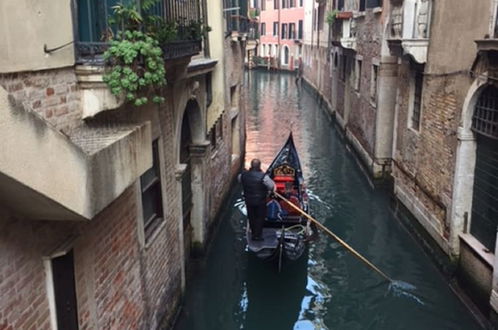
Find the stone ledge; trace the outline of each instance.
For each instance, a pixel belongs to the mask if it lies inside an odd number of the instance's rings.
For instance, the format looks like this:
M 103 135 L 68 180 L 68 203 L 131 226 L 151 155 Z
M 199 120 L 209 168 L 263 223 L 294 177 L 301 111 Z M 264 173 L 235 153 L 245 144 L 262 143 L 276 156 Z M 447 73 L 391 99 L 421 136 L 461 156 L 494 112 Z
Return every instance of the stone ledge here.
M 25 109 L 8 96 L 7 92 L 0 88 L 0 108 L 4 109 L 4 114 L 0 119 L 0 163 L 0 203 L 28 219 L 45 220 L 90 220 L 113 201 L 144 172 L 152 166 L 150 122 L 138 125 L 102 126 L 93 126 L 83 125 L 67 133 L 61 133 L 48 124 L 35 113 Z
M 492 268 L 493 268 L 494 260 L 494 253 L 490 252 L 486 252 L 487 249 L 473 236 L 467 233 L 461 233 L 463 234 L 459 234 L 459 239 L 463 242 L 470 248 L 484 261 Z
M 118 108 L 124 104 L 124 99 L 119 99 L 113 95 L 105 83 L 103 82 L 104 68 L 101 66 L 77 65 L 75 71 L 79 86 L 81 90 L 82 112 L 82 118 L 84 119 L 93 117 L 101 112 Z

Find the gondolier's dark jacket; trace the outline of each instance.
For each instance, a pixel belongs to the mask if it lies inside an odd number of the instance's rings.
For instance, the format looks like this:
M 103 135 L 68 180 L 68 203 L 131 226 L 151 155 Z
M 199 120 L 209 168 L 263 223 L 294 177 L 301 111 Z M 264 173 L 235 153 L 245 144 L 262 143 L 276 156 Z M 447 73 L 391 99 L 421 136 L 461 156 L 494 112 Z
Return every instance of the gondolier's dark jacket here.
M 247 205 L 257 205 L 266 204 L 266 199 L 269 191 L 273 191 L 275 186 L 273 181 L 263 172 L 254 170 L 248 170 L 250 171 L 245 171 L 239 176 L 239 180 L 242 184 L 244 193 L 245 201 Z

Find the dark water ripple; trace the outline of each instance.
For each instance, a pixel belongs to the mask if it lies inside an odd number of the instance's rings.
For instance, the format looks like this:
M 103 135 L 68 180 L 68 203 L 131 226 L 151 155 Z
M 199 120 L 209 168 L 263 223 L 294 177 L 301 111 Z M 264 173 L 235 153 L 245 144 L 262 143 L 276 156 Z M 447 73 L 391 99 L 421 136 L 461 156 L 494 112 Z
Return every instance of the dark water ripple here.
M 184 308 L 176 329 L 183 330 L 247 329 L 251 330 L 320 329 L 479 329 L 478 325 L 450 289 L 446 281 L 423 251 L 389 211 L 389 196 L 384 192 L 371 188 L 335 129 L 309 92 L 296 90 L 292 76 L 253 72 L 248 75 L 249 101 L 247 131 L 247 162 L 254 157 L 260 158 L 265 165 L 269 164 L 292 129 L 301 158 L 310 195 L 313 215 L 393 278 L 403 280 L 414 286 L 412 290 L 389 287 L 381 278 L 355 259 L 338 244 L 324 236 L 310 246 L 308 257 L 286 267 L 280 275 L 275 267 L 257 260 L 247 253 L 244 237 L 245 225 L 239 187 L 234 188 L 232 199 L 223 214 L 224 218 L 208 256 L 202 261 L 189 285 Z

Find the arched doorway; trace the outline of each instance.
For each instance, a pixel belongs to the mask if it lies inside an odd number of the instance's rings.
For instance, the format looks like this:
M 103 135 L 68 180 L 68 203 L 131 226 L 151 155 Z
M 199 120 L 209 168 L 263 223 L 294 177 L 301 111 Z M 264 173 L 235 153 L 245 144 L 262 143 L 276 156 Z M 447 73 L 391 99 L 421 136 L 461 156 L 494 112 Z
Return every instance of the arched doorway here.
M 191 250 L 192 242 L 192 233 L 191 214 L 193 205 L 192 186 L 192 171 L 190 149 L 192 142 L 192 135 L 189 120 L 189 115 L 188 106 L 183 117 L 181 129 L 180 152 L 180 163 L 185 166 L 181 181 L 182 213 L 184 244 L 185 258 L 188 259 Z
M 284 65 L 288 65 L 289 63 L 289 49 L 288 47 L 284 47 L 284 54 L 283 63 Z
M 496 235 L 498 224 L 498 90 L 495 86 L 489 85 L 482 92 L 477 100 L 472 119 L 472 131 L 474 132 L 476 141 L 476 156 L 474 176 L 470 233 L 485 246 L 489 251 L 495 251 Z
M 190 100 L 187 104 L 180 123 L 177 124 L 179 128 L 178 136 L 179 144 L 179 152 L 178 156 L 179 164 L 179 170 L 178 183 L 180 187 L 179 195 L 181 196 L 181 217 L 183 232 L 181 239 L 183 240 L 185 261 L 192 253 L 196 253 L 197 248 L 202 249 L 205 237 L 207 216 L 206 207 L 206 197 L 209 186 L 205 184 L 206 176 L 205 172 L 207 155 L 209 144 L 205 137 L 205 123 L 199 106 L 196 100 Z

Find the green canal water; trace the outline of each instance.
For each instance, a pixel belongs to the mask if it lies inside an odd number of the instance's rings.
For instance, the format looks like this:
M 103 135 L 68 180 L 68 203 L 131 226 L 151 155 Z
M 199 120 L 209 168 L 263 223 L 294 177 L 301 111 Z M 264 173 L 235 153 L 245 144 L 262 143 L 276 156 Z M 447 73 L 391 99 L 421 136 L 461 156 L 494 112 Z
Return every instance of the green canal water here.
M 239 186 L 235 186 L 223 212 L 221 223 L 207 256 L 196 265 L 188 285 L 184 306 L 175 330 L 207 330 L 238 329 L 261 330 L 312 329 L 480 329 L 471 314 L 452 292 L 447 281 L 415 240 L 393 215 L 389 207 L 391 197 L 383 189 L 372 189 L 354 158 L 347 149 L 341 136 L 311 93 L 305 90 L 297 90 L 292 75 L 252 72 L 247 74 L 246 83 L 248 94 L 246 161 L 258 156 L 267 167 L 285 141 L 291 128 L 300 154 L 306 182 L 311 196 L 311 207 L 313 215 L 393 278 L 410 283 L 416 288 L 408 291 L 393 290 L 378 276 L 353 257 L 338 244 L 324 235 L 310 245 L 307 256 L 293 264 L 287 265 L 281 274 L 274 265 L 258 260 L 247 251 L 244 234 L 245 222 Z

